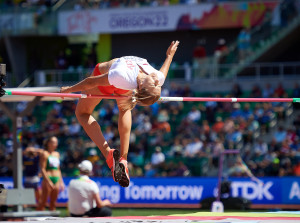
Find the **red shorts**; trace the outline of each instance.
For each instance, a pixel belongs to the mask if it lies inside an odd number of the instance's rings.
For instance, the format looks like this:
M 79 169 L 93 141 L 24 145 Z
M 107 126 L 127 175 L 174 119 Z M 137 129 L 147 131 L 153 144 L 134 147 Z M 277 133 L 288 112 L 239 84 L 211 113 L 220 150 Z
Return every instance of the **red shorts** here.
M 117 94 L 121 94 L 119 95 L 127 93 L 129 90 L 120 89 L 115 87 L 112 85 L 108 86 L 98 86 L 98 88 L 100 91 L 102 93 L 106 95 Z M 99 70 L 98 65 L 102 63 L 98 63 L 94 69 L 93 74 L 93 76 L 97 76 L 101 75 L 100 71 Z

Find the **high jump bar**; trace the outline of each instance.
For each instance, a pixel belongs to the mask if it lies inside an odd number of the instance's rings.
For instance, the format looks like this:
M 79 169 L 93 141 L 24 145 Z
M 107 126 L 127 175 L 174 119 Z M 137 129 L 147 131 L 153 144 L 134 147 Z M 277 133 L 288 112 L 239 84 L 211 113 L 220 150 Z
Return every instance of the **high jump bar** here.
M 161 98 L 157 101 L 194 101 L 194 102 L 199 101 L 204 102 L 208 101 L 223 102 L 300 102 L 300 98 L 232 98 L 198 97 L 159 97 Z M 34 96 L 52 97 L 67 98 L 93 98 L 114 99 L 129 98 L 132 96 L 123 96 L 103 95 L 91 95 L 87 94 L 69 93 L 57 93 L 41 92 L 37 92 L 15 91 L 10 91 L 6 90 L 5 95 Z

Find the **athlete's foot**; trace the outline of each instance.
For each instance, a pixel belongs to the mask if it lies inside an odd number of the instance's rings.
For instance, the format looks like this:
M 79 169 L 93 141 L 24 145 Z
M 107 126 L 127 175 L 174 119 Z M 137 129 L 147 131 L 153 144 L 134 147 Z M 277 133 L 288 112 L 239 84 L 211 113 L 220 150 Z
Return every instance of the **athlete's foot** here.
M 119 182 L 122 178 L 122 174 L 123 172 L 120 165 L 119 161 L 120 157 L 120 152 L 118 150 L 114 149 L 110 149 L 106 159 L 106 162 L 108 166 L 111 170 L 113 178 L 115 182 Z
M 130 182 L 129 172 L 128 169 L 127 164 L 127 160 L 125 160 L 125 159 L 121 157 L 119 161 L 119 164 L 121 168 L 122 172 L 122 177 L 120 181 L 119 182 L 120 186 L 124 187 L 128 187 Z

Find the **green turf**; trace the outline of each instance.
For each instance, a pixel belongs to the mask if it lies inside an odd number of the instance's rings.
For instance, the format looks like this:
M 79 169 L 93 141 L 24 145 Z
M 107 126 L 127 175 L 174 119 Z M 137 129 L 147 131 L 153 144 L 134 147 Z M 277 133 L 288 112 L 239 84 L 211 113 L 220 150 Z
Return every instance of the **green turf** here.
M 164 215 L 183 214 L 183 215 L 186 214 L 195 213 L 199 211 L 198 209 L 158 209 L 140 208 L 136 209 L 126 208 L 113 208 L 112 210 L 113 216 L 144 216 L 161 215 L 166 216 Z M 68 213 L 66 208 L 57 208 L 61 213 L 60 215 L 61 217 L 65 217 L 68 216 Z
M 246 212 L 239 212 L 233 211 L 235 212 L 226 212 L 222 213 L 212 212 L 191 212 L 187 215 L 185 216 L 231 216 L 250 217 L 298 217 L 300 216 L 299 214 L 285 213 L 274 213 L 276 212 L 268 213 L 260 213 L 252 211 Z M 175 214 L 172 216 L 183 216 L 186 214 Z

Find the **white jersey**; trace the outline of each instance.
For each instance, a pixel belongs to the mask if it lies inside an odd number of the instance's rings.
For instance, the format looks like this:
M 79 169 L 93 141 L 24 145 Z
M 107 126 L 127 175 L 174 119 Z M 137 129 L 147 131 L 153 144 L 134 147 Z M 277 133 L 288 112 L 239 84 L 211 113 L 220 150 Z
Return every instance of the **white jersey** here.
M 77 215 L 81 215 L 85 213 L 96 206 L 96 202 L 95 202 L 93 197 L 95 194 L 99 195 L 99 189 L 96 183 L 87 176 L 83 175 L 85 176 L 80 176 L 79 178 L 71 180 L 68 189 L 68 198 L 69 196 L 68 205 L 68 209 L 70 213 Z
M 137 88 L 137 77 L 141 68 L 147 74 L 156 73 L 160 84 L 160 85 L 164 85 L 165 78 L 164 74 L 160 71 L 159 71 L 154 68 L 148 63 L 146 59 L 138 57 L 132 56 L 126 56 L 120 58 L 113 63 L 109 71 L 108 75 L 108 79 L 109 83 L 117 88 L 123 89 L 126 90 L 133 90 Z

